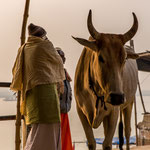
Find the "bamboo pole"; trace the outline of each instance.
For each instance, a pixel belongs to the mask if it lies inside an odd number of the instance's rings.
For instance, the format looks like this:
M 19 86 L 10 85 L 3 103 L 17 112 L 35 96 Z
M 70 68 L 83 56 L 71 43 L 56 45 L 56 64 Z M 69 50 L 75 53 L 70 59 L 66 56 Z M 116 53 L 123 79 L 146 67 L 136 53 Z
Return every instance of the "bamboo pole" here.
M 20 146 L 21 142 L 20 135 L 21 119 L 20 106 L 20 97 L 21 93 L 22 92 L 18 91 L 17 102 L 17 107 L 16 122 L 16 128 L 15 143 L 15 150 L 20 150 Z M 24 12 L 22 27 L 21 36 L 21 44 L 22 46 L 25 42 L 25 38 L 26 28 L 28 15 L 29 9 L 30 0 L 26 0 Z
M 136 98 L 135 96 L 134 100 L 133 104 L 134 102 L 134 107 L 135 121 L 135 126 L 136 140 L 136 144 L 138 147 L 138 137 L 137 124 L 137 113 L 136 102 Z M 133 48 L 134 52 L 135 52 L 134 48 L 134 44 L 133 40 L 130 40 L 130 47 Z
M 137 113 L 136 102 L 136 98 L 134 98 L 134 105 L 135 119 L 135 126 L 136 140 L 136 146 L 138 146 L 139 145 L 138 138 L 137 123 Z
M 143 108 L 144 114 L 146 114 L 147 113 L 145 107 L 143 98 L 140 85 L 139 80 L 138 82 L 139 93 L 140 95 L 141 101 Z
M 138 78 L 138 84 L 139 92 L 142 104 L 143 108 L 144 114 L 147 113 L 145 107 L 143 98 L 140 85 L 139 80 Z M 134 51 L 134 45 L 133 40 L 130 40 L 130 45 L 133 49 Z M 143 52 L 145 53 L 137 53 L 141 55 L 143 54 L 144 55 L 148 52 Z
M 21 39 L 21 44 L 22 46 L 25 42 L 25 38 L 26 30 L 27 21 L 29 14 L 28 16 L 29 8 L 30 0 L 26 0 L 25 8 L 24 13 L 23 21 L 22 26 Z
M 20 94 L 21 94 L 19 90 L 17 97 L 17 109 L 16 122 L 16 129 L 15 142 L 16 146 L 15 144 L 15 150 L 20 150 L 20 145 L 21 141 L 20 136 L 20 132 L 21 120 L 20 107 Z

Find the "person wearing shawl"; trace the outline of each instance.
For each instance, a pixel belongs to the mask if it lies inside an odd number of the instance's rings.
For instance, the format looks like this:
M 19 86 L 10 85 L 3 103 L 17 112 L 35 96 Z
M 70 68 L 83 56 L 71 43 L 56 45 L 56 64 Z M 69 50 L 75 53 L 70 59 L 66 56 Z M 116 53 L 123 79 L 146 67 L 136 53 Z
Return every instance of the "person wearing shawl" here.
M 21 91 L 21 114 L 25 116 L 25 120 L 27 125 L 31 125 L 32 127 L 30 132 L 26 143 L 25 150 L 61 150 L 60 127 L 60 112 L 59 99 L 57 89 L 57 84 L 60 85 L 60 92 L 63 92 L 63 80 L 65 80 L 65 76 L 62 59 L 61 58 L 55 49 L 51 41 L 49 41 L 46 35 L 46 31 L 41 27 L 33 24 L 28 25 L 29 36 L 27 42 L 19 48 L 16 60 L 13 69 L 13 77 L 12 82 L 10 88 L 15 91 Z
M 72 96 L 72 91 L 70 83 L 72 80 L 68 73 L 66 69 L 63 70 L 65 70 L 65 74 L 66 78 L 64 81 L 64 92 L 62 93 L 59 92 L 60 103 L 61 117 L 61 142 L 62 150 L 73 150 L 71 135 L 69 122 L 68 113 L 69 112 L 71 108 Z M 55 48 L 61 57 L 63 61 L 64 65 L 66 60 L 65 56 L 65 53 L 60 49 L 62 48 L 57 47 Z

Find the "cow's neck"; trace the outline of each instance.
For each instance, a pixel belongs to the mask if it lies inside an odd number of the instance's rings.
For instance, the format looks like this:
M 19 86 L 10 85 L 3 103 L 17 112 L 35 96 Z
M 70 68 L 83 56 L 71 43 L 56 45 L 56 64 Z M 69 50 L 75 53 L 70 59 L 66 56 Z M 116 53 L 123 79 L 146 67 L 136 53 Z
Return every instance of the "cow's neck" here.
M 92 79 L 91 72 L 90 63 L 89 66 L 89 77 L 88 75 L 89 79 L 89 88 L 96 97 L 96 106 L 95 106 L 97 110 L 98 108 L 100 100 L 101 102 L 101 107 L 105 106 L 104 107 L 104 109 L 107 110 L 104 99 L 104 94 L 103 94 L 99 91 L 102 91 L 100 86 L 97 81 Z

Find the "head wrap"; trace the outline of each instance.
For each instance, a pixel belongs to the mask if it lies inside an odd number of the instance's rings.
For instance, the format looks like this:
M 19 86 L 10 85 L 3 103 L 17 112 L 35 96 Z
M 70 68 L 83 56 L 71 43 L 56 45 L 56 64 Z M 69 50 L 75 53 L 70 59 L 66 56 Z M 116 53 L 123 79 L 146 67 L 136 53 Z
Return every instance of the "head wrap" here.
M 28 31 L 30 36 L 31 35 L 39 37 L 44 37 L 47 33 L 44 28 L 43 28 L 39 26 L 37 26 L 32 23 L 28 26 Z

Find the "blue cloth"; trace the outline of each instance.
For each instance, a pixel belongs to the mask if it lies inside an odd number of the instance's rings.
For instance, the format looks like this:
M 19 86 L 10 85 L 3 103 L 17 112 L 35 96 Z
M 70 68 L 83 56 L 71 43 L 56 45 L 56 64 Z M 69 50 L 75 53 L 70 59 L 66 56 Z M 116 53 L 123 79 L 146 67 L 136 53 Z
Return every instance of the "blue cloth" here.
M 114 137 L 112 141 L 112 144 L 115 145 L 119 145 L 119 138 L 118 137 Z M 137 137 L 134 136 L 130 137 L 130 142 L 128 143 L 132 144 L 136 144 L 136 138 Z M 103 144 L 104 138 L 95 138 L 97 144 Z M 124 144 L 126 144 L 126 138 L 124 138 Z

